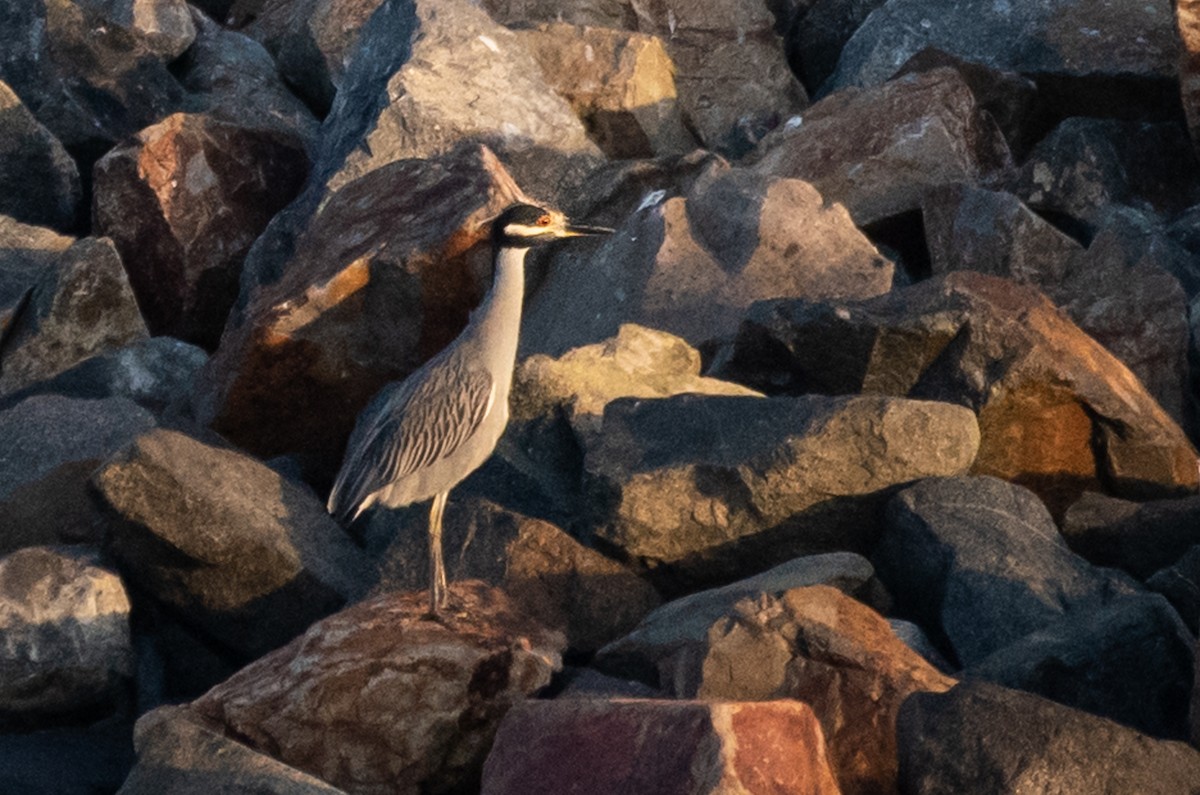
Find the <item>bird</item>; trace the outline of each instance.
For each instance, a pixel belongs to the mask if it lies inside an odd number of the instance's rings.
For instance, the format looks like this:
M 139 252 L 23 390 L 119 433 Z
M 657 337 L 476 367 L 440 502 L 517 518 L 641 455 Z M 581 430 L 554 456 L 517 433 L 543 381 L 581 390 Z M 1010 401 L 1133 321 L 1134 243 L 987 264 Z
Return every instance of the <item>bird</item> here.
M 373 505 L 397 508 L 432 499 L 428 520 L 429 612 L 435 620 L 446 606 L 447 584 L 442 552 L 442 522 L 449 491 L 490 458 L 508 422 L 508 402 L 518 343 L 524 288 L 524 263 L 529 249 L 566 238 L 611 234 L 614 229 L 571 224 L 562 212 L 527 203 L 516 203 L 503 210 L 490 224 L 494 271 L 491 287 L 459 336 L 405 379 L 385 385 L 358 416 L 326 505 L 330 514 L 347 526 Z

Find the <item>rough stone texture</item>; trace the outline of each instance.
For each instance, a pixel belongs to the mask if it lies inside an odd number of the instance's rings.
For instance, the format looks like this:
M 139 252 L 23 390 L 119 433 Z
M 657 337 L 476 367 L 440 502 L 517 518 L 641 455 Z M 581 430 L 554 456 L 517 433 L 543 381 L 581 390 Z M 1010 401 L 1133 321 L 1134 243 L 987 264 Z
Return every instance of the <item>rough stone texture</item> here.
M 131 719 L 126 716 L 114 716 L 85 727 L 66 726 L 30 732 L 0 734 L 0 789 L 7 793 L 27 795 L 91 795 L 116 792 L 134 763 Z
M 758 146 L 756 170 L 761 173 L 810 181 L 827 202 L 841 202 L 860 227 L 918 209 L 926 193 L 936 186 L 959 182 L 982 182 L 1001 178 L 1011 166 L 1010 152 L 995 122 L 981 110 L 968 84 L 956 69 L 945 67 L 907 75 L 873 89 L 841 91 L 809 107 L 798 124 L 789 124 Z
M 1147 587 L 1163 595 L 1169 600 L 1193 635 L 1200 635 L 1200 545 L 1192 547 L 1172 565 L 1153 574 L 1146 581 Z M 1200 737 L 1193 734 L 1193 743 L 1200 747 Z
M 814 299 L 864 297 L 885 293 L 892 285 L 893 265 L 864 237 L 841 207 L 826 205 L 826 197 L 801 180 L 779 179 L 717 165 L 698 178 L 687 194 L 649 203 L 626 220 L 618 231 L 592 250 L 565 251 L 555 259 L 545 282 L 531 300 L 523 332 L 524 351 L 560 354 L 570 348 L 614 336 L 622 323 L 637 323 L 675 333 L 694 345 L 734 331 L 742 314 L 756 299 L 789 296 Z
M 1061 533 L 1072 550 L 1095 565 L 1120 568 L 1143 580 L 1159 570 L 1175 562 L 1194 545 L 1200 544 L 1200 497 L 1196 497 L 1136 503 L 1089 492 L 1067 510 L 1061 524 Z
M 917 690 L 947 690 L 955 681 L 937 671 L 896 637 L 885 619 L 866 606 L 828 586 L 812 586 L 741 600 L 706 629 L 669 647 L 625 647 L 625 655 L 643 654 L 643 665 L 657 665 L 662 686 L 677 697 L 706 699 L 759 700 L 786 697 L 809 703 L 820 721 L 829 744 L 831 761 L 842 790 L 847 793 L 893 792 L 896 773 L 895 719 L 903 700 Z
M 154 428 L 155 420 L 149 412 L 124 398 L 84 400 L 49 395 L 31 397 L 0 413 L 0 512 L 0 553 L 32 545 L 101 540 L 104 523 L 88 491 L 88 479 L 97 466 L 140 434 Z
M 124 691 L 135 670 L 129 623 L 130 603 L 124 587 L 115 573 L 99 566 L 99 555 L 84 549 L 29 547 L 0 558 L 0 725 L 25 730 L 57 721 L 94 717 L 111 711 L 125 700 Z
M 549 23 L 532 30 L 517 31 L 518 38 L 530 51 L 539 64 L 547 83 L 566 99 L 583 122 L 591 138 L 608 157 L 631 158 L 686 152 L 695 147 L 695 142 L 684 126 L 677 99 L 673 65 L 661 38 L 607 28 L 580 27 L 563 23 Z
M 1182 105 L 1187 118 L 1188 130 L 1194 147 L 1200 145 L 1200 4 L 1195 0 L 1178 0 L 1174 4 L 1177 28 L 1180 40 L 1181 50 L 1178 66 Z
M 552 523 L 516 513 L 480 497 L 461 496 L 466 489 L 456 489 L 451 495 L 445 516 L 443 543 L 450 580 L 480 579 L 504 589 L 516 608 L 548 628 L 563 632 L 572 651 L 590 652 L 629 631 L 662 601 L 652 587 L 622 564 L 586 547 Z M 376 594 L 392 590 L 422 590 L 428 587 L 427 505 L 403 513 L 405 519 L 383 557 L 381 581 L 373 587 Z M 372 529 L 377 522 L 395 523 L 395 517 L 380 511 L 381 519 L 371 518 Z
M 987 0 L 966 0 L 948 8 L 928 0 L 891 0 L 868 18 L 845 46 L 836 70 L 825 85 L 827 91 L 851 85 L 877 85 L 887 80 L 910 56 L 930 45 L 960 57 L 996 68 L 1029 74 L 1077 78 L 1147 80 L 1174 77 L 1178 47 L 1170 4 L 1164 0 L 1135 5 L 1119 3 L 1076 3 L 1066 0 L 1029 4 L 997 4 Z
M 6 215 L 0 214 L 0 249 L 6 257 L 14 251 L 42 252 L 47 255 L 67 248 L 74 242 L 74 238 L 40 226 L 23 223 Z
M 249 304 L 232 318 L 221 345 L 202 374 L 196 401 L 197 416 L 243 448 L 264 457 L 295 451 L 322 456 L 329 471 L 336 467 L 357 413 L 383 384 L 405 376 L 451 341 L 466 324 L 468 313 L 487 290 L 491 258 L 486 223 L 511 202 L 527 199 L 491 152 L 472 145 L 442 159 L 401 161 L 378 169 L 337 192 L 320 209 L 297 238 L 280 247 L 276 272 L 255 271 L 243 278 L 263 286 L 244 288 L 242 299 Z M 272 228 L 288 215 L 287 210 L 271 226 L 255 247 L 272 246 Z
M 287 480 L 265 466 L 236 451 L 213 447 L 175 431 L 159 430 L 143 435 L 94 475 L 95 487 L 117 516 L 108 529 L 108 543 L 129 579 L 173 610 L 237 652 L 252 658 L 287 642 L 316 619 L 328 614 L 369 587 L 369 566 L 365 558 L 309 491 Z
M 637 17 L 629 0 L 484 0 L 482 4 L 499 23 L 512 27 L 516 27 L 533 22 L 561 21 L 577 25 L 587 25 L 634 30 L 637 26 Z
M 1182 423 L 1187 382 L 1187 298 L 1175 276 L 1160 266 L 1151 242 L 1148 246 L 1136 229 L 1118 219 L 1104 227 L 1086 249 L 1042 219 L 1012 194 L 960 184 L 934 191 L 923 204 L 923 218 L 935 276 L 963 268 L 1005 277 L 1040 288 L 1084 330 L 1130 368 L 1173 419 Z
M 81 185 L 77 166 L 60 142 L 33 116 L 7 84 L 0 80 L 0 213 L 24 222 L 68 230 L 74 226 L 81 195 Z
M 57 233 L 47 228 L 24 224 L 6 215 L 0 215 L 0 347 L 4 344 L 38 283 L 53 266 L 60 252 L 70 247 L 74 239 Z
M 945 693 L 920 693 L 907 700 L 898 718 L 901 791 L 918 795 L 952 795 L 969 792 L 1009 793 L 1054 792 L 1063 795 L 1115 795 L 1134 792 L 1150 795 L 1177 795 L 1194 791 L 1196 781 L 1200 781 L 1200 752 L 1180 742 L 1156 740 L 1120 725 L 1031 695 L 980 682 L 966 682 Z
M 560 664 L 562 636 L 542 628 L 515 612 L 501 593 L 477 583 L 455 583 L 450 590 L 451 608 L 440 621 L 428 621 L 426 593 L 391 594 L 364 601 L 316 624 L 289 645 L 253 663 L 190 705 L 189 711 L 209 721 L 219 731 L 235 733 L 248 746 L 351 792 L 370 794 L 468 790 L 477 785 L 483 763 L 503 714 L 515 703 L 546 685 Z
M 1032 487 L 1057 515 L 1088 489 L 1136 499 L 1179 496 L 1197 488 L 1196 453 L 1188 439 L 1125 366 L 1068 320 L 1037 290 L 983 274 L 963 271 L 936 278 L 877 299 L 856 303 L 766 302 L 755 307 L 741 329 L 728 362 L 712 374 L 769 391 L 799 391 L 837 394 L 871 392 L 950 401 L 973 407 L 978 415 L 982 442 L 973 469 Z
M 814 795 L 836 795 L 840 792 L 829 766 L 820 726 L 807 704 L 784 700 L 757 703 L 648 700 L 647 699 L 530 701 L 515 706 L 504 719 L 484 769 L 483 795 L 553 795 L 568 792 L 578 795 L 605 795 L 618 792 L 630 795 L 700 795 L 704 793 L 810 793 Z
M 85 238 L 72 245 L 39 271 L 24 305 L 13 315 L 0 358 L 0 395 L 11 393 L 38 381 L 49 378 L 93 355 L 115 349 L 146 336 L 146 329 L 119 257 L 111 242 L 105 239 Z
M 1119 722 L 1151 735 L 1171 739 L 1188 740 L 1188 697 L 1192 683 L 1194 662 L 1193 637 L 1166 599 L 1156 594 L 1123 597 L 1105 605 L 1077 612 L 1035 631 L 969 667 L 963 674 L 1032 693 Z
M 888 488 L 925 476 L 964 473 L 974 459 L 978 436 L 974 418 L 968 410 L 947 404 L 866 396 L 851 398 L 758 398 L 686 395 L 656 400 L 621 399 L 608 405 L 597 443 L 586 451 L 585 464 L 593 526 L 598 537 L 650 571 L 660 586 L 669 590 L 731 581 L 800 555 L 835 550 L 866 550 L 877 536 L 876 512 Z
M 111 237 L 124 262 L 141 309 L 152 334 L 173 336 L 214 349 L 238 292 L 241 264 L 248 250 L 271 218 L 297 195 L 305 179 L 308 165 L 301 141 L 283 134 L 220 121 L 203 114 L 174 114 L 106 154 L 94 167 L 93 217 L 97 232 Z
M 236 741 L 209 730 L 188 719 L 184 707 L 165 707 L 146 714 L 136 725 L 135 741 L 138 761 L 117 795 L 211 795 L 215 792 L 227 793 L 270 793 L 274 795 L 337 795 L 343 791 L 251 749 Z
M 1095 568 L 1069 551 L 1044 505 L 1027 489 L 990 477 L 930 478 L 897 493 L 887 505 L 884 534 L 872 557 L 878 575 L 896 599 L 898 609 L 913 617 L 953 651 L 959 663 L 968 666 L 1067 615 L 1095 608 L 1136 590 L 1133 580 L 1106 569 Z
M 789 55 L 798 66 L 798 72 L 810 94 L 816 95 L 825 81 L 834 71 L 844 46 L 871 13 L 884 4 L 885 0 L 816 0 L 790 30 L 787 42 Z

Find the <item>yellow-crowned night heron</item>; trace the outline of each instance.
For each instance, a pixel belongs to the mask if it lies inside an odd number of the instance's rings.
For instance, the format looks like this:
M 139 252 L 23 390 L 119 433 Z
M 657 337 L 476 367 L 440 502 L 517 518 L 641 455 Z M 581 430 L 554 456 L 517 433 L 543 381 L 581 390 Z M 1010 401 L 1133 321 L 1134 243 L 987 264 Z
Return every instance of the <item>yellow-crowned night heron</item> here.
M 529 248 L 563 238 L 610 233 L 609 229 L 571 225 L 561 213 L 527 204 L 515 204 L 494 219 L 491 230 L 495 269 L 492 286 L 462 333 L 450 345 L 401 382 L 386 385 L 359 416 L 327 504 L 329 512 L 343 522 L 351 522 L 370 506 L 401 507 L 433 497 L 429 520 L 430 610 L 436 616 L 446 600 L 446 579 L 442 555 L 442 517 L 449 491 L 490 457 L 508 421 L 508 400 L 518 341 L 524 285 L 524 259 Z

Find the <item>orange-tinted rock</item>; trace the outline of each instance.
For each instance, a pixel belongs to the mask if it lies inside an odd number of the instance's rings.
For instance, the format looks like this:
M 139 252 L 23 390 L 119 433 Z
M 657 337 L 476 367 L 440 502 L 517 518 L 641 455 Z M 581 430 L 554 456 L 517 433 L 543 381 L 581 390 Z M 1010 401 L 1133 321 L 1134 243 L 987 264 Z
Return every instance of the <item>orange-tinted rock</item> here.
M 835 795 L 840 792 L 828 765 L 821 729 L 808 705 L 790 699 L 757 703 L 617 699 L 573 699 L 554 701 L 529 701 L 512 708 L 503 723 L 484 769 L 483 794 L 492 795 L 556 795 L 569 792 L 578 795 L 700 795 L 704 793 L 808 793 L 812 795 Z
M 247 667 L 191 704 L 188 710 L 217 730 L 275 758 L 345 790 L 360 793 L 407 793 L 468 790 L 476 786 L 483 762 L 502 717 L 512 705 L 549 683 L 550 674 L 559 667 L 562 636 L 544 629 L 513 611 L 503 594 L 476 582 L 451 585 L 449 610 L 438 622 L 427 618 L 428 594 L 417 592 L 381 596 L 358 604 L 315 624 L 301 637 Z
M 242 260 L 272 216 L 299 193 L 309 166 L 301 141 L 280 133 L 251 129 L 197 114 L 176 114 L 140 132 L 133 140 L 111 151 L 96 164 L 93 209 L 97 231 L 112 238 L 125 264 L 150 332 L 173 336 L 211 348 L 217 345 L 229 310 L 237 296 Z

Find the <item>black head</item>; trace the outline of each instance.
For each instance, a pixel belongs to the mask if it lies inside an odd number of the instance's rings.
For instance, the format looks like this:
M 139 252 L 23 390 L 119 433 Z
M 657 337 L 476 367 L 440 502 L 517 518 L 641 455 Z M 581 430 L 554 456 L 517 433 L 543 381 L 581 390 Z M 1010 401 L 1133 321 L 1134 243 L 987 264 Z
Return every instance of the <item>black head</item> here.
M 580 236 L 610 234 L 613 230 L 607 228 L 571 225 L 562 213 L 533 205 L 520 203 L 507 207 L 492 223 L 492 239 L 496 247 L 528 248 L 561 239 Z

